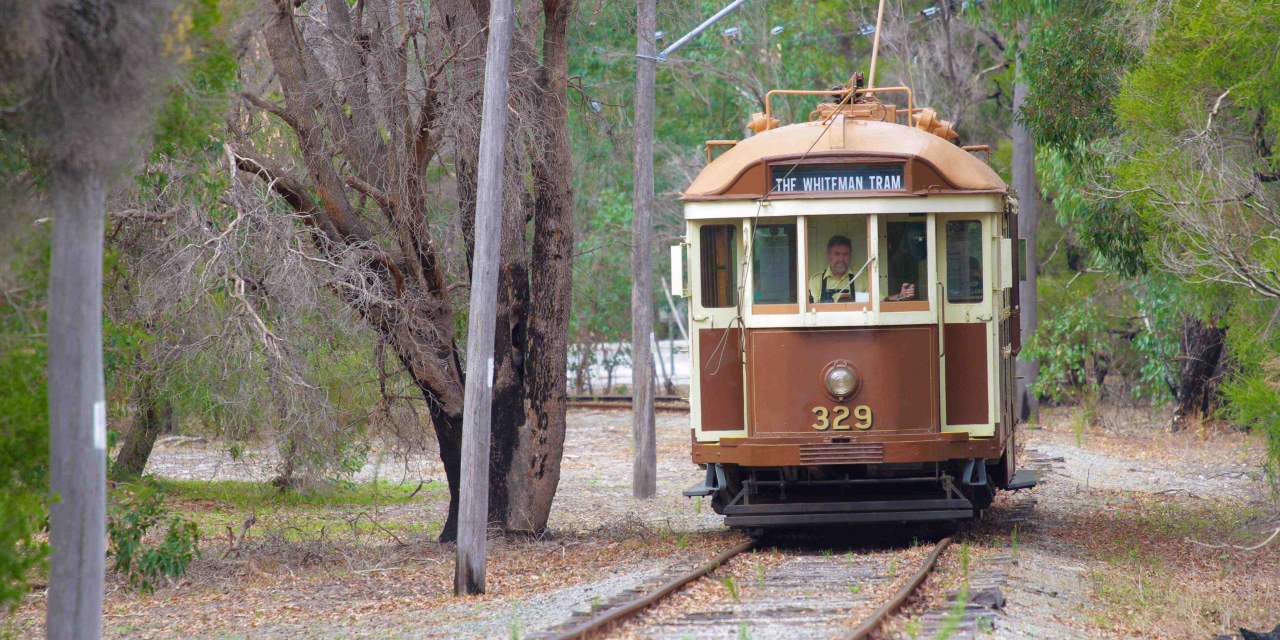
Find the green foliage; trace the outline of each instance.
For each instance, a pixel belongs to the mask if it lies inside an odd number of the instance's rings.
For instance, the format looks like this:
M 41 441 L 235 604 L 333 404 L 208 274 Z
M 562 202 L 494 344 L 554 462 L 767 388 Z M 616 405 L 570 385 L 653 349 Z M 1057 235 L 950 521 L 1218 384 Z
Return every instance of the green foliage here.
M 17 245 L 0 267 L 0 328 L 0 613 L 14 606 L 27 591 L 27 580 L 34 572 L 43 570 L 49 548 L 41 533 L 47 521 L 48 469 L 48 410 L 46 372 L 47 352 L 43 338 L 45 322 L 43 304 L 49 269 L 49 236 L 47 227 L 42 227 L 28 241 Z
M 152 479 L 151 484 L 161 490 L 173 500 L 203 502 L 238 511 L 248 511 L 258 508 L 321 507 L 364 507 L 376 505 L 406 504 L 413 501 L 443 495 L 447 488 L 441 483 L 428 483 L 420 486 L 416 483 L 364 482 L 338 482 L 304 491 L 282 491 L 270 483 L 243 481 L 206 481 L 163 479 Z
M 1280 28 L 1280 5 L 1242 0 L 1179 0 L 1172 2 L 1141 62 L 1127 75 L 1114 102 L 1124 150 L 1112 170 L 1116 189 L 1126 194 L 1125 201 L 1149 228 L 1158 230 L 1176 246 L 1195 245 L 1184 239 L 1182 226 L 1168 223 L 1168 199 L 1209 202 L 1215 199 L 1241 197 L 1230 187 L 1212 179 L 1189 185 L 1184 182 L 1184 176 L 1205 174 L 1209 168 L 1198 144 L 1189 144 L 1218 130 L 1225 140 L 1238 140 L 1224 158 L 1213 161 L 1227 164 L 1219 168 L 1229 173 L 1274 171 L 1279 166 L 1274 141 L 1280 133 L 1280 74 L 1276 74 L 1275 34 Z M 1280 249 L 1271 244 L 1271 255 L 1252 256 L 1260 260 L 1280 261 Z
M 1042 292 L 1051 294 L 1042 298 L 1043 309 L 1053 308 L 1054 312 L 1041 314 L 1036 333 L 1024 344 L 1023 355 L 1039 362 L 1039 374 L 1032 390 L 1056 402 L 1079 399 L 1085 394 L 1097 391 L 1098 383 L 1097 376 L 1092 374 L 1092 368 L 1101 359 L 1107 357 L 1104 342 L 1107 337 L 1107 320 L 1104 310 L 1100 305 L 1091 303 L 1089 295 L 1092 283 L 1091 279 L 1083 279 L 1079 282 L 1062 284 L 1051 278 L 1043 278 Z M 1053 300 L 1062 292 L 1065 300 Z
M 1176 146 L 1183 132 L 1203 129 L 1218 97 L 1230 89 L 1229 98 L 1222 106 L 1237 113 L 1256 114 L 1258 125 L 1273 140 L 1280 130 L 1275 108 L 1280 102 L 1280 74 L 1276 74 L 1275 37 L 1280 27 L 1280 3 L 1248 0 L 1176 0 L 1169 3 L 1169 9 L 1141 63 L 1125 79 L 1122 91 L 1116 100 L 1116 110 L 1127 136 L 1156 148 Z
M 740 597 L 739 589 L 733 576 L 726 576 L 720 581 L 725 588 L 727 593 L 735 602 L 739 601 Z
M 32 571 L 43 567 L 48 550 L 47 544 L 40 539 L 39 533 L 44 527 L 46 512 L 48 449 L 47 390 L 44 374 L 46 355 L 42 345 L 34 344 L 8 350 L 0 349 L 0 440 L 0 612 L 15 605 L 26 592 L 26 581 Z
M 114 558 L 113 569 L 127 577 L 131 586 L 145 593 L 153 591 L 158 580 L 162 578 L 176 579 L 185 573 L 191 561 L 198 556 L 199 535 L 197 526 L 194 522 L 170 513 L 164 506 L 164 493 L 154 484 L 143 482 L 118 486 L 113 493 L 108 516 L 109 554 Z M 145 539 L 148 533 L 162 522 L 166 524 L 166 533 L 158 543 L 148 544 Z
M 1050 200 L 1059 223 L 1069 229 L 1099 265 L 1123 277 L 1137 276 L 1147 270 L 1147 260 L 1145 253 L 1148 231 L 1142 224 L 1142 219 L 1116 199 L 1099 197 L 1091 192 L 1090 185 L 1103 180 L 1105 142 L 1086 142 L 1081 137 L 1066 147 L 1045 146 L 1038 149 L 1036 163 L 1037 175 L 1043 195 Z
M 1120 77 L 1134 59 L 1136 53 L 1125 30 L 1115 23 L 1112 13 L 1115 3 L 1109 0 L 1082 0 L 1060 10 L 1047 12 L 1034 22 L 1023 44 L 1021 72 L 1028 89 L 1026 100 L 1018 116 L 1026 123 L 1040 145 L 1047 145 L 1067 154 L 1081 154 L 1088 151 L 1079 141 L 1104 137 L 1115 130 L 1111 99 L 1118 92 Z
M 1273 301 L 1251 301 L 1238 304 L 1233 310 L 1230 329 L 1227 335 L 1227 347 L 1234 359 L 1235 368 L 1223 386 L 1223 394 L 1228 401 L 1223 413 L 1234 422 L 1264 436 L 1268 451 L 1268 474 L 1273 483 L 1280 485 L 1280 317 L 1280 305 Z
M 1134 395 L 1160 400 L 1170 398 L 1178 373 L 1181 348 L 1180 335 L 1183 314 L 1194 305 L 1187 299 L 1191 297 L 1185 285 L 1166 275 L 1154 273 L 1132 283 L 1130 289 L 1136 302 L 1138 321 L 1131 343 L 1139 358 Z
M 1185 285 L 1167 276 L 1155 272 L 1124 280 L 1105 273 L 1087 273 L 1071 270 L 1055 263 L 1039 280 L 1040 320 L 1036 333 L 1024 343 L 1024 354 L 1039 361 L 1040 371 L 1034 390 L 1055 402 L 1093 401 L 1106 393 L 1105 382 L 1117 380 L 1131 396 L 1161 402 L 1169 400 L 1177 372 L 1182 315 L 1196 308 Z
M 184 66 L 181 80 L 172 87 L 157 116 L 154 153 L 171 157 L 199 151 L 215 151 L 221 148 L 218 138 L 222 128 L 228 93 L 236 84 L 237 63 L 234 53 L 220 32 L 224 21 L 219 0 L 186 0 L 176 14 L 178 25 L 174 46 L 179 47 L 179 60 Z

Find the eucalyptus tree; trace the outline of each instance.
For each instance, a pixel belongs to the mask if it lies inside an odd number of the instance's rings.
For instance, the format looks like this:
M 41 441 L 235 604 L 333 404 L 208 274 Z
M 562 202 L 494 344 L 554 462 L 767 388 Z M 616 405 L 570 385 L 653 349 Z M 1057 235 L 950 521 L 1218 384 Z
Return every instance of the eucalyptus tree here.
M 473 239 L 486 3 L 451 0 L 429 4 L 397 0 L 371 0 L 352 5 L 344 0 L 261 0 L 262 39 L 272 68 L 268 83 L 245 92 L 246 103 L 271 116 L 287 135 L 264 134 L 256 117 L 240 120 L 231 152 L 240 171 L 258 177 L 310 227 L 311 257 L 351 275 L 333 290 L 374 329 L 399 360 L 425 399 L 451 489 L 450 510 L 441 538 L 453 539 L 456 528 L 464 379 L 460 330 Z M 545 527 L 558 479 L 565 426 L 566 357 L 573 241 L 571 169 L 566 128 L 570 0 L 523 4 L 513 48 L 507 161 L 494 367 L 492 464 L 490 468 L 489 519 L 511 530 L 538 531 Z M 432 163 L 447 165 L 463 251 L 450 255 L 448 228 L 428 216 L 441 205 L 440 187 L 432 181 Z M 270 96 L 277 86 L 283 101 Z

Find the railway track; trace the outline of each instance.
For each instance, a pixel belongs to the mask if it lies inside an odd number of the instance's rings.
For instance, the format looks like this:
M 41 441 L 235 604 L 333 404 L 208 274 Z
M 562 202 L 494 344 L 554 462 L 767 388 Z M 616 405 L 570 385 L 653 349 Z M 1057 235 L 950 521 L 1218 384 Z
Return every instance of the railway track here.
M 631 408 L 632 400 L 631 396 L 613 395 L 568 395 L 568 401 L 570 408 L 587 409 L 627 410 Z M 678 396 L 656 396 L 655 401 L 655 410 L 665 412 L 689 412 L 688 400 Z
M 611 632 L 620 632 L 627 637 L 658 638 L 719 638 L 748 636 L 754 639 L 812 637 L 865 640 L 912 597 L 952 541 L 949 537 L 936 542 L 923 560 L 900 567 L 899 562 L 905 553 L 873 553 L 789 552 L 766 570 L 761 569 L 749 592 L 708 602 L 698 601 L 686 610 L 660 616 L 649 613 L 661 602 L 701 581 L 714 580 L 713 572 L 741 555 L 754 553 L 758 548 L 753 540 L 740 543 L 693 570 L 667 577 L 654 586 L 632 594 L 548 632 L 542 638 L 561 640 L 604 637 Z M 903 571 L 913 572 L 886 597 L 883 589 L 900 581 Z M 856 613 L 875 607 L 857 626 L 850 625 Z

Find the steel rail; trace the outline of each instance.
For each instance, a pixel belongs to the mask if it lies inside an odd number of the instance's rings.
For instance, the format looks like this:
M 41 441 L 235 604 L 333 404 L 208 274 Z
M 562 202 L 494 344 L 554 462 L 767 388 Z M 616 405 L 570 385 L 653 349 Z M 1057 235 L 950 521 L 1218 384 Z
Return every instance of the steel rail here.
M 898 610 L 919 587 L 935 567 L 941 555 L 950 545 L 952 541 L 952 537 L 947 537 L 937 543 L 934 549 L 911 580 L 900 588 L 891 599 L 876 610 L 848 635 L 844 636 L 843 640 L 864 640 L 880 627 L 887 618 Z
M 665 583 L 655 590 L 622 606 L 608 609 L 566 630 L 547 637 L 556 640 L 574 640 L 586 638 L 608 630 L 624 621 L 637 615 L 687 584 L 707 575 L 741 553 L 751 550 L 757 543 L 753 540 L 747 540 L 721 553 L 703 565 Z M 952 544 L 952 538 L 948 537 L 938 542 L 914 575 L 886 602 L 879 607 L 848 635 L 843 636 L 842 640 L 866 640 L 892 615 L 900 609 L 934 569 L 942 554 Z
M 753 548 L 757 542 L 753 540 L 747 540 L 719 554 L 711 560 L 699 567 L 668 581 L 656 590 L 623 606 L 609 609 L 567 630 L 550 637 L 556 640 L 571 640 L 589 637 L 593 634 L 606 630 L 619 623 L 636 615 L 692 581 L 702 578 L 734 557 Z
M 577 396 L 569 395 L 567 399 L 568 405 L 573 408 L 582 409 L 604 409 L 608 410 L 629 409 L 633 399 L 629 396 Z M 674 412 L 681 413 L 690 411 L 687 399 L 674 396 L 660 396 L 655 398 L 655 410 L 662 412 Z

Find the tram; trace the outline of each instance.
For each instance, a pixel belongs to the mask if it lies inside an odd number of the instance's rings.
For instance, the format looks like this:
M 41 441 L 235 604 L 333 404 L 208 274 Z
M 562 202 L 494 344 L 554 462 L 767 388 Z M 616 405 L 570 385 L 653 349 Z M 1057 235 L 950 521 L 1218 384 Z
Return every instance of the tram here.
M 1020 256 L 1016 200 L 986 160 L 987 146 L 958 146 L 955 128 L 929 108 L 916 108 L 909 87 L 864 88 L 859 73 L 845 87 L 829 90 L 773 90 L 747 126 L 753 133 L 742 140 L 708 140 L 706 165 L 682 195 L 686 237 L 672 249 L 672 283 L 687 300 L 691 359 L 690 408 L 693 462 L 705 468 L 705 480 L 684 495 L 708 497 L 729 526 L 752 528 L 823 524 L 964 520 L 989 505 L 998 490 L 1033 486 L 1034 475 L 1017 471 L 1014 404 L 1014 359 L 1018 352 L 1018 288 Z M 773 100 L 779 95 L 820 97 L 808 120 L 782 126 L 773 115 Z

